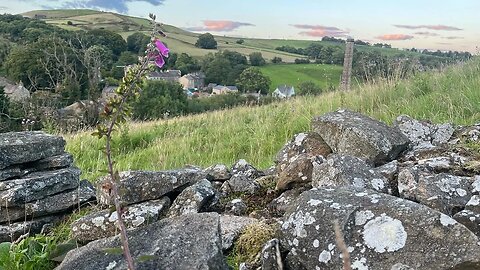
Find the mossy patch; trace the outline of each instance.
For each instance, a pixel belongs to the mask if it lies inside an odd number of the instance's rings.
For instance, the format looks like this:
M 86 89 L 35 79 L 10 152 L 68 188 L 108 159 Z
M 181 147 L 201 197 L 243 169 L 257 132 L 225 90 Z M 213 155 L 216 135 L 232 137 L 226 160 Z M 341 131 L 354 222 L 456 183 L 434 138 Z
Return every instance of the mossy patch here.
M 234 267 L 238 267 L 238 264 L 241 262 L 253 263 L 255 260 L 257 255 L 262 249 L 265 243 L 275 237 L 277 230 L 277 224 L 268 224 L 264 222 L 258 222 L 247 226 L 235 243 L 233 249 L 228 258 L 229 264 Z

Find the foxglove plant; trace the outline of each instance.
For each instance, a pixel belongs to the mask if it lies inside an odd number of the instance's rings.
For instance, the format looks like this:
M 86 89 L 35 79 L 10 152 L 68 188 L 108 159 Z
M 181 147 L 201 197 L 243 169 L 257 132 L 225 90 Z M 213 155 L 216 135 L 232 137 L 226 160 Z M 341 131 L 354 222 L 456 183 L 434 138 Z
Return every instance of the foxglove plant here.
M 147 72 L 156 66 L 160 69 L 165 63 L 165 58 L 168 57 L 169 50 L 158 38 L 158 36 L 166 37 L 162 31 L 158 29 L 159 24 L 155 22 L 156 16 L 152 14 L 149 15 L 153 30 L 151 34 L 151 41 L 147 46 L 145 54 L 140 63 L 128 69 L 118 88 L 116 89 L 115 94 L 106 101 L 101 114 L 101 120 L 97 127 L 97 129 L 92 135 L 102 138 L 105 137 L 105 152 L 107 160 L 108 172 L 109 177 L 103 183 L 101 187 L 106 194 L 110 194 L 110 203 L 113 203 L 118 216 L 117 225 L 119 227 L 123 253 L 129 270 L 134 270 L 135 268 L 133 259 L 129 249 L 126 227 L 123 218 L 123 210 L 119 192 L 119 184 L 120 178 L 118 170 L 115 167 L 115 162 L 113 161 L 111 144 L 113 132 L 124 124 L 131 115 L 132 107 L 131 103 L 140 95 L 141 90 L 140 85 L 144 79 Z

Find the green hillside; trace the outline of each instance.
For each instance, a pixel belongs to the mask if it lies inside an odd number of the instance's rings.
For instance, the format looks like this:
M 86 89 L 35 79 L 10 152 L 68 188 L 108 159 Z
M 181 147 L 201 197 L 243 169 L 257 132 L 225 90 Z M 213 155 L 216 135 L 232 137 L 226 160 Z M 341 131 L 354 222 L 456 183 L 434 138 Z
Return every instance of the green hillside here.
M 291 46 L 301 48 L 305 48 L 313 42 L 317 42 L 325 46 L 344 46 L 344 45 L 332 42 L 305 40 L 262 39 L 252 38 L 241 38 L 245 41 L 242 45 L 235 42 L 240 39 L 235 37 L 219 36 L 215 37 L 218 43 L 218 50 L 207 50 L 198 48 L 194 46 L 199 34 L 190 32 L 171 25 L 164 25 L 163 27 L 168 36 L 166 40 L 173 52 L 182 53 L 187 53 L 196 57 L 200 57 L 212 52 L 220 50 L 230 50 L 239 52 L 245 55 L 260 51 L 267 60 L 277 57 L 281 57 L 284 62 L 291 63 L 298 58 L 305 58 L 305 56 L 276 50 L 274 49 L 281 46 Z M 148 20 L 109 12 L 104 12 L 84 9 L 66 10 L 39 10 L 23 13 L 24 16 L 33 17 L 36 15 L 42 15 L 46 16 L 46 22 L 68 30 L 95 29 L 101 28 L 110 30 L 119 33 L 125 38 L 137 31 L 144 31 L 148 32 L 149 26 Z M 367 46 L 355 46 L 360 51 L 366 51 L 375 50 L 387 55 L 404 54 L 418 55 L 417 53 L 401 51 L 397 49 L 385 48 L 379 48 Z
M 187 164 L 207 166 L 217 163 L 232 164 L 236 159 L 244 158 L 256 166 L 265 168 L 271 165 L 274 156 L 285 142 L 296 133 L 308 131 L 312 117 L 344 107 L 367 114 L 377 119 L 390 123 L 399 115 L 406 114 L 419 119 L 428 119 L 436 123 L 451 122 L 458 124 L 472 124 L 478 122 L 480 117 L 480 60 L 477 58 L 466 64 L 453 66 L 442 72 L 421 73 L 407 80 L 399 81 L 381 81 L 374 84 L 360 85 L 347 94 L 340 92 L 329 92 L 320 96 L 299 97 L 292 100 L 259 107 L 241 107 L 233 109 L 165 120 L 130 124 L 128 134 L 116 135 L 114 140 L 115 158 L 120 170 L 137 169 L 157 170 L 183 167 Z M 90 135 L 89 131 L 66 136 L 68 151 L 74 155 L 76 163 L 84 172 L 83 176 L 94 181 L 106 167 L 104 155 L 100 150 L 103 143 Z

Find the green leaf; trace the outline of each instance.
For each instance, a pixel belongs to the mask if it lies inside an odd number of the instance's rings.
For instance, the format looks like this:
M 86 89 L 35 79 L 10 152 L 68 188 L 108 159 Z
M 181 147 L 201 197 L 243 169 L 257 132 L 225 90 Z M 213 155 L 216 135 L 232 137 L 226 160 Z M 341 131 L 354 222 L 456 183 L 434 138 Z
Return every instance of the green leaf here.
M 69 251 L 74 249 L 77 248 L 77 244 L 76 241 L 72 240 L 69 241 L 58 245 L 57 245 L 55 249 L 49 254 L 49 258 L 54 261 L 58 262 L 62 262 L 66 255 Z
M 108 254 L 115 255 L 123 254 L 123 249 L 121 248 L 107 248 L 103 249 L 104 252 Z

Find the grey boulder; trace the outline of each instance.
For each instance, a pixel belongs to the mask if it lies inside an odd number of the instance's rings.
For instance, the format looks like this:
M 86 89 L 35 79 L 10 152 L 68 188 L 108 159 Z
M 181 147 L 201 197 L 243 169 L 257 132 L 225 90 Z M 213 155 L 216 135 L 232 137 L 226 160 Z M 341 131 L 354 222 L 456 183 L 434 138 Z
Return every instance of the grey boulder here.
M 168 213 L 168 217 L 172 217 L 179 216 L 191 213 L 198 213 L 211 202 L 214 198 L 215 192 L 211 184 L 208 180 L 204 179 L 189 187 L 182 191 L 173 202 L 171 207 Z
M 220 222 L 222 241 L 222 249 L 225 251 L 231 248 L 234 242 L 248 225 L 258 222 L 258 220 L 254 218 L 247 217 L 243 217 L 228 215 L 221 215 L 220 218 Z
M 450 124 L 444 124 L 438 125 L 434 124 L 424 121 L 419 121 L 410 117 L 406 115 L 402 115 L 397 117 L 393 125 L 398 128 L 411 142 L 413 149 L 422 149 L 431 148 L 434 146 L 445 144 L 449 141 L 455 131 L 454 127 Z

